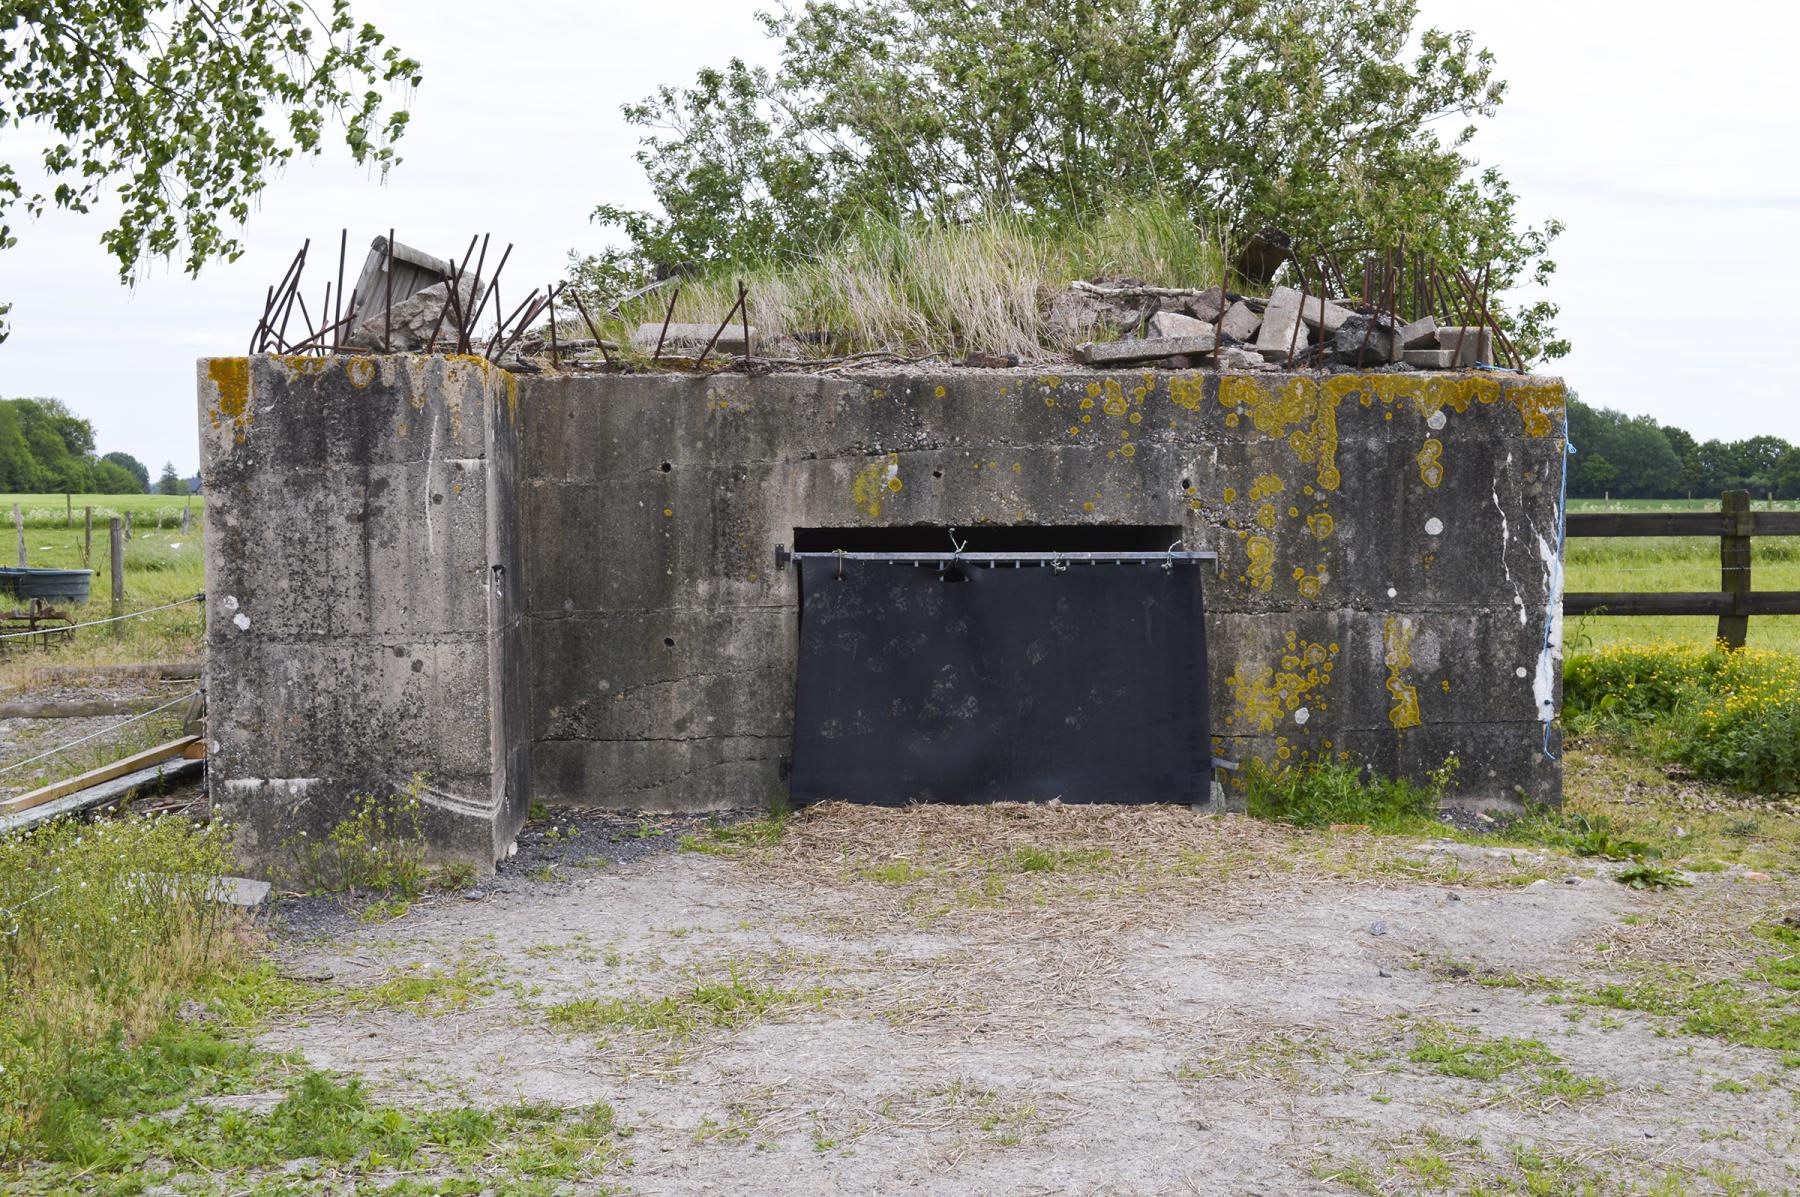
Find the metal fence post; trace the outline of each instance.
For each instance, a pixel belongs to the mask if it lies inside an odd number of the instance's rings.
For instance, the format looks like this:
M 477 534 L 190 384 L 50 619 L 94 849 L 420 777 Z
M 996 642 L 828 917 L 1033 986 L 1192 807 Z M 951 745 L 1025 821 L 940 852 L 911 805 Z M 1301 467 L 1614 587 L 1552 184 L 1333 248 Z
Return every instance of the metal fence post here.
M 121 614 L 125 595 L 124 568 L 124 546 L 123 523 L 120 518 L 114 517 L 109 520 L 111 560 L 111 588 L 113 615 Z M 116 633 L 122 626 L 117 624 L 113 626 Z
M 16 531 L 17 547 L 17 565 L 22 568 L 27 567 L 27 548 L 20 504 L 16 503 L 13 506 L 13 519 Z

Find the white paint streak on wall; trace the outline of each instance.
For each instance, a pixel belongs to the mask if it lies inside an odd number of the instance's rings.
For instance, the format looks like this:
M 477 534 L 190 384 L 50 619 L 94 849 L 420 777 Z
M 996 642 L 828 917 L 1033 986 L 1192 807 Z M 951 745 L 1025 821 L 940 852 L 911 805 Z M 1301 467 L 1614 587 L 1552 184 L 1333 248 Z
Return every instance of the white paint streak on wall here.
M 1537 540 L 1545 574 L 1547 597 L 1546 604 L 1547 638 L 1538 661 L 1533 685 L 1540 721 L 1548 723 L 1554 719 L 1555 682 L 1560 668 L 1562 653 L 1562 602 L 1564 582 L 1562 561 L 1557 548 L 1539 533 Z
M 434 526 L 432 518 L 432 501 L 433 475 L 438 465 L 440 437 L 441 413 L 434 412 L 432 426 L 430 454 L 427 460 L 424 493 L 424 511 L 427 533 L 428 556 L 434 554 Z
M 1504 509 L 1499 498 L 1496 484 L 1492 491 L 1493 502 L 1499 515 L 1502 538 L 1500 557 L 1507 582 L 1514 589 L 1514 600 L 1522 627 L 1528 626 L 1528 612 L 1522 594 L 1521 588 L 1510 572 L 1510 566 L 1507 560 L 1507 552 L 1510 543 L 1509 528 Z M 1511 465 L 1512 458 L 1509 452 L 1506 465 Z

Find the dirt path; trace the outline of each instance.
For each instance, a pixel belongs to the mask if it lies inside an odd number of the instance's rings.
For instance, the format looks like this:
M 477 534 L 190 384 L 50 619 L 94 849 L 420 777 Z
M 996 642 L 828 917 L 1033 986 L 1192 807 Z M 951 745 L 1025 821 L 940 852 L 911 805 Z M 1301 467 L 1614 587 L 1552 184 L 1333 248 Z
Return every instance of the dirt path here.
M 776 844 L 701 839 L 714 852 L 670 852 L 432 904 L 392 923 L 283 953 L 288 971 L 324 979 L 344 996 L 262 1035 L 264 1047 L 301 1052 L 310 1065 L 361 1074 L 394 1103 L 610 1103 L 631 1132 L 628 1164 L 606 1178 L 634 1193 L 1101 1194 L 1368 1192 L 1787 1192 L 1796 1185 L 1795 1070 L 1778 1052 L 1672 1031 L 1670 1017 L 1583 1000 L 1620 973 L 1621 943 L 1716 903 L 1776 900 L 1730 870 L 1674 894 L 1632 892 L 1590 862 L 1456 845 L 1373 844 L 1352 836 L 1303 837 L 1255 823 L 1164 812 L 1107 828 L 1091 811 L 809 812 Z

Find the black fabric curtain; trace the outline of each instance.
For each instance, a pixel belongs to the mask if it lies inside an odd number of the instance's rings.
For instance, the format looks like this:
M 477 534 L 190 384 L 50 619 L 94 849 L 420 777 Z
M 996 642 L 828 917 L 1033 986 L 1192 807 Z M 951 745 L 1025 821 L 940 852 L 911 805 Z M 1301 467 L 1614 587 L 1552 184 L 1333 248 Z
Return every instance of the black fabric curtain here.
M 801 559 L 802 598 L 792 799 L 797 805 L 828 799 L 889 805 L 920 801 L 967 803 L 1061 799 L 1073 803 L 1203 802 L 1209 799 L 1211 748 L 1201 570 L 1194 565 L 1070 564 L 1060 572 L 1048 566 L 925 566 L 889 562 Z

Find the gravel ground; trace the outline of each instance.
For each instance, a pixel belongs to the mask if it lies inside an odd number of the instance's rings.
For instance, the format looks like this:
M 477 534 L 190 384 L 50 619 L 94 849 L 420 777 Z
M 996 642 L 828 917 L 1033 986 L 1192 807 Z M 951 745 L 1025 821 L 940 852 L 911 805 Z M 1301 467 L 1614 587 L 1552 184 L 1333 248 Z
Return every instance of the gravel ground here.
M 1654 1013 L 1590 1007 L 1579 996 L 1627 977 L 1625 957 L 1692 943 L 1696 928 L 1743 925 L 1750 910 L 1791 901 L 1791 880 L 1732 870 L 1692 875 L 1690 890 L 1640 893 L 1615 882 L 1616 865 L 1520 849 L 1301 833 L 1245 819 L 1136 808 L 832 809 L 802 812 L 777 842 L 710 834 L 702 822 L 565 814 L 539 824 L 479 899 L 440 898 L 382 925 L 353 924 L 327 941 L 287 939 L 282 966 L 340 995 L 266 1030 L 260 1045 L 361 1077 L 395 1104 L 609 1103 L 632 1133 L 604 1183 L 641 1194 L 836 1193 L 1736 1193 L 1793 1191 L 1800 1142 L 1792 1117 L 1800 1082 L 1779 1053 L 1692 1034 Z M 705 851 L 670 851 L 684 828 Z

